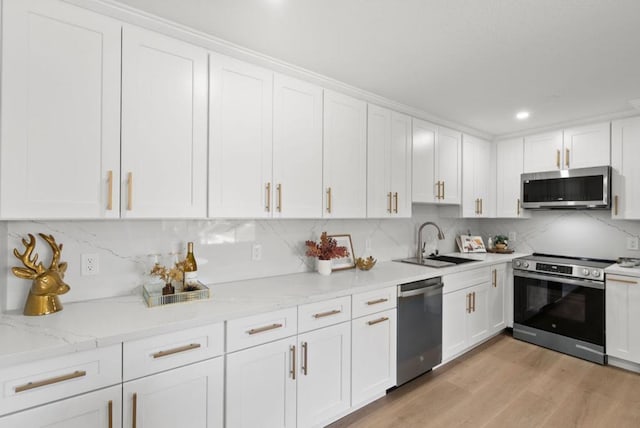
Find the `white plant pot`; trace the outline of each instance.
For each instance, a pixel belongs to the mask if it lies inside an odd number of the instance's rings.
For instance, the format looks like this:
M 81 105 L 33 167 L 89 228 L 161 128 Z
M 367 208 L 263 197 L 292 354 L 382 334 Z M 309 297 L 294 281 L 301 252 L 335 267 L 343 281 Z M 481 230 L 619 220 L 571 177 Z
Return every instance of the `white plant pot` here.
M 331 264 L 331 260 L 323 260 L 317 259 L 316 264 L 317 272 L 322 275 L 330 275 L 332 271 Z

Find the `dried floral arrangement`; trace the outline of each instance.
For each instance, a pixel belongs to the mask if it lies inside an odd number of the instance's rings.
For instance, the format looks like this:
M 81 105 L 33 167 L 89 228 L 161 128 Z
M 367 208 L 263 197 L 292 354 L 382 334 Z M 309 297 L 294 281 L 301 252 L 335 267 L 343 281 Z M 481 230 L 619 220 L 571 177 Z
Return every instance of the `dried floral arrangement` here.
M 326 232 L 322 232 L 319 243 L 309 240 L 305 242 L 306 248 L 306 256 L 312 257 L 316 257 L 320 260 L 328 260 L 350 256 L 346 246 L 338 246 L 336 240 L 328 236 Z
M 182 281 L 183 276 L 183 272 L 180 266 L 180 262 L 177 262 L 173 268 L 168 268 L 158 263 L 154 265 L 150 272 L 151 276 L 157 276 L 163 280 L 167 285 L 173 281 Z

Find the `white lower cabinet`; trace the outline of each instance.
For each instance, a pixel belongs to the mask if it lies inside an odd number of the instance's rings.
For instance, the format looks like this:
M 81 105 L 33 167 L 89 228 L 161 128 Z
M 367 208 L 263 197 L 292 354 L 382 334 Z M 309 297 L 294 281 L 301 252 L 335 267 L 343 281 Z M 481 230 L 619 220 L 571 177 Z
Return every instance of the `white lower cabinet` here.
M 227 355 L 226 366 L 226 427 L 296 427 L 296 375 L 297 343 L 296 336 L 239 351 Z
M 123 426 L 145 428 L 172 428 L 179 427 L 202 428 L 223 427 L 223 408 L 224 364 L 222 356 L 212 359 L 127 382 L 123 383 Z
M 640 365 L 640 312 L 638 308 L 640 304 L 640 278 L 628 276 L 606 274 L 606 293 L 605 297 L 606 307 L 606 352 L 608 356 L 617 358 Z
M 352 394 L 352 408 L 358 408 L 384 395 L 387 389 L 396 385 L 397 313 L 396 308 L 389 310 L 365 316 L 352 320 L 352 382 L 351 386 Z
M 491 333 L 498 332 L 506 327 L 506 310 L 505 303 L 507 278 L 506 275 L 507 273 L 506 264 L 504 264 L 491 266 L 491 286 L 489 292 L 488 298 L 489 328 Z
M 117 428 L 121 427 L 121 385 L 112 387 L 70 398 L 24 411 L 0 418 L 0 428 L 15 428 L 19 427 L 40 428 Z
M 298 376 L 298 395 L 297 399 L 298 411 L 297 418 L 299 427 L 308 427 L 323 426 L 333 421 L 347 412 L 350 407 L 351 363 L 351 331 L 349 322 L 339 324 L 306 333 L 298 336 L 298 348 L 300 352 Z

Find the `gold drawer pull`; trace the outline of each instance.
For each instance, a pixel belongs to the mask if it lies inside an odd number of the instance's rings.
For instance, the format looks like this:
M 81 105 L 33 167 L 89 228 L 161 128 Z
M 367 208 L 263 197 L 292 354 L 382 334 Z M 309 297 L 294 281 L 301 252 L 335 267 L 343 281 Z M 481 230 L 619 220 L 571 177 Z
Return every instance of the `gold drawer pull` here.
M 393 196 L 394 198 L 394 213 L 398 214 L 398 206 L 399 202 L 398 201 L 399 199 L 398 192 L 395 192 Z
M 559 150 L 557 150 L 556 157 L 556 165 L 558 169 L 559 169 L 561 165 L 560 162 L 561 151 Z
M 388 301 L 390 299 L 385 298 L 381 298 L 379 299 L 368 301 L 365 303 L 368 305 L 373 305 L 383 303 Z
M 332 310 L 326 312 L 314 314 L 313 317 L 317 319 L 338 314 L 342 312 L 341 310 Z
M 517 202 L 517 216 L 520 216 L 520 200 L 518 197 Z
M 271 210 L 271 184 L 269 181 L 265 186 L 266 196 L 265 212 L 270 212 Z
M 132 412 L 132 428 L 136 428 L 137 424 L 137 393 L 133 393 L 132 402 L 133 407 Z
M 369 321 L 366 323 L 370 326 L 387 321 L 390 319 L 387 317 L 381 317 L 381 318 L 374 320 Z
M 471 313 L 471 293 L 468 293 L 466 296 L 466 311 L 467 313 Z
M 565 156 L 565 164 L 567 168 L 570 166 L 570 150 L 568 149 L 566 149 Z
M 276 209 L 278 212 L 282 212 L 282 186 L 281 184 L 277 184 L 276 188 L 277 190 L 277 202 Z
M 637 281 L 631 280 L 620 279 L 612 277 L 607 277 L 607 281 L 611 281 L 616 282 L 628 284 L 637 285 L 638 283 Z
M 492 284 L 494 288 L 497 287 L 497 271 L 495 268 L 492 272 Z
M 304 375 L 306 376 L 308 373 L 308 343 L 304 341 L 301 345 L 303 350 L 303 354 L 302 369 Z
M 614 198 L 614 215 L 618 216 L 619 199 L 618 195 L 615 195 Z
M 108 402 L 108 426 L 109 428 L 113 428 L 113 402 L 114 401 L 110 400 Z
M 443 180 L 441 184 L 442 186 L 442 198 L 444 201 L 445 197 L 445 181 Z
M 327 204 L 326 211 L 329 213 L 333 212 L 332 211 L 332 192 L 331 187 L 328 187 L 326 192 L 327 194 Z
M 290 346 L 291 358 L 291 365 L 290 374 L 293 380 L 297 379 L 296 378 L 296 346 Z
M 474 291 L 472 294 L 472 312 L 475 312 L 476 310 L 476 304 L 475 306 L 476 301 L 475 297 L 476 293 Z
M 387 212 L 390 213 L 392 213 L 392 193 L 390 192 L 389 191 L 387 195 L 388 203 Z
M 192 344 L 191 344 L 175 348 L 164 351 L 160 351 L 153 354 L 152 355 L 154 359 L 163 357 L 183 352 L 199 348 L 201 347 L 201 343 L 194 343 Z
M 437 195 L 436 197 L 439 201 L 441 198 L 441 186 L 440 188 L 441 182 L 439 181 L 438 180 L 436 184 L 437 188 Z
M 40 381 L 32 382 L 22 385 L 15 387 L 15 393 L 18 393 L 37 388 L 69 380 L 86 376 L 87 372 L 85 371 L 76 371 L 72 373 Z
M 282 323 L 275 323 L 270 325 L 257 328 L 254 328 L 247 331 L 248 334 L 251 335 L 276 329 L 284 327 Z

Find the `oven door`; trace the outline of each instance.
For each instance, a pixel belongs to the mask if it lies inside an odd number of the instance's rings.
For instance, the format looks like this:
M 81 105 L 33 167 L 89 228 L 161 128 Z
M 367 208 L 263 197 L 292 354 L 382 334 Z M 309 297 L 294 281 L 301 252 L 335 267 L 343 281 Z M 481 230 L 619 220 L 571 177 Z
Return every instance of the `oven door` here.
M 602 346 L 605 344 L 604 332 L 605 302 L 604 283 L 585 280 L 578 280 L 543 274 L 514 270 L 514 322 L 523 325 Z

